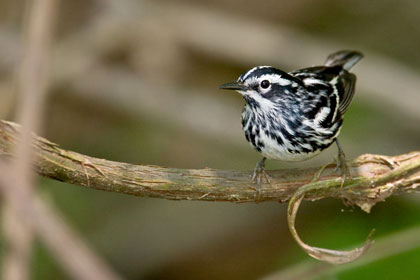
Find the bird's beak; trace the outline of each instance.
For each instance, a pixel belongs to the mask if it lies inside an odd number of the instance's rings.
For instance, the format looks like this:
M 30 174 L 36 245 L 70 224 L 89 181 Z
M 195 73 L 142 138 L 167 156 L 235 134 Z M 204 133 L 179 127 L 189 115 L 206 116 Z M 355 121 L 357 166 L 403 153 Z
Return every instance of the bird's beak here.
M 231 82 L 233 83 L 228 83 L 220 85 L 219 87 L 220 89 L 231 90 L 246 90 L 247 88 L 248 87 L 244 84 L 239 82 Z

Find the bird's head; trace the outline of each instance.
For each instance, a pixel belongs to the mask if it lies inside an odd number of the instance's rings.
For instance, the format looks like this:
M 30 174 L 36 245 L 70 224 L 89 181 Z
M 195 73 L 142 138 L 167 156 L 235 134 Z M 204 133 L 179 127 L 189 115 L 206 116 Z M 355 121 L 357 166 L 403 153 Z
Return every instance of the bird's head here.
M 294 87 L 295 88 L 299 86 L 299 80 L 296 78 L 282 71 L 270 66 L 259 66 L 245 72 L 238 78 L 236 82 L 228 83 L 222 85 L 218 88 L 229 90 L 236 90 L 244 97 L 247 102 L 258 102 L 258 103 L 270 101 L 274 102 L 280 98 L 285 94 L 292 92 Z

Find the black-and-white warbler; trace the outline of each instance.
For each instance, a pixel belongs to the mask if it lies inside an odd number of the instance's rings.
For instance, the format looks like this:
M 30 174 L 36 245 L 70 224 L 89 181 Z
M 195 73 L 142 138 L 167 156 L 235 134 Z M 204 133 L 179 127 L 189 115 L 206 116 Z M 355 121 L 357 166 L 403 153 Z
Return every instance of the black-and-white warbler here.
M 260 185 L 262 174 L 268 179 L 264 170 L 266 158 L 287 161 L 301 161 L 314 157 L 336 141 L 338 151 L 338 160 L 337 165 L 341 170 L 343 182 L 348 174 L 344 153 L 337 139 L 343 122 L 343 116 L 350 104 L 354 93 L 356 76 L 348 71 L 364 56 L 358 51 L 340 51 L 329 55 L 324 66 L 317 66 L 294 71 L 287 73 L 270 66 L 261 66 L 255 67 L 244 73 L 234 82 L 221 85 L 220 89 L 236 90 L 243 96 L 246 102 L 242 115 L 242 124 L 246 139 L 255 149 L 263 155 L 263 159 L 259 161 L 254 171 L 253 180 L 257 180 L 257 190 L 259 196 L 261 191 Z

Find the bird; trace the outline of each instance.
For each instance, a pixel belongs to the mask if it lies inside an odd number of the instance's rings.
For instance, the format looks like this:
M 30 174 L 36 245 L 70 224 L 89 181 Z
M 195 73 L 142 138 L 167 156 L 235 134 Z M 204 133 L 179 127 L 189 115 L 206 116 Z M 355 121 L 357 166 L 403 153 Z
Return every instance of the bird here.
M 339 151 L 336 160 L 337 168 L 341 169 L 342 186 L 349 174 L 344 152 L 337 138 L 343 125 L 343 118 L 355 94 L 356 76 L 349 71 L 363 56 L 362 52 L 350 50 L 341 50 L 329 55 L 323 65 L 310 67 L 289 72 L 285 72 L 271 66 L 257 66 L 241 74 L 236 81 L 220 85 L 220 89 L 238 91 L 246 101 L 241 115 L 243 132 L 244 130 L 246 140 L 264 157 L 257 163 L 251 179 L 257 183 L 257 193 L 260 198 L 262 175 L 270 183 L 269 177 L 265 171 L 265 159 L 271 159 L 283 161 L 303 161 L 316 156 L 335 142 Z

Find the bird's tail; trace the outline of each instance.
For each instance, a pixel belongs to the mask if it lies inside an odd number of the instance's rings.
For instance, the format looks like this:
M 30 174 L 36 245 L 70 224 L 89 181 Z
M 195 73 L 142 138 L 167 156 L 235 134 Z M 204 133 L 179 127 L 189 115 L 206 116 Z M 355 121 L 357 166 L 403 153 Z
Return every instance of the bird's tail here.
M 357 51 L 353 51 L 343 50 L 329 55 L 326 61 L 325 65 L 330 67 L 337 66 L 342 66 L 344 70 L 349 71 L 362 57 L 363 59 L 363 54 Z

